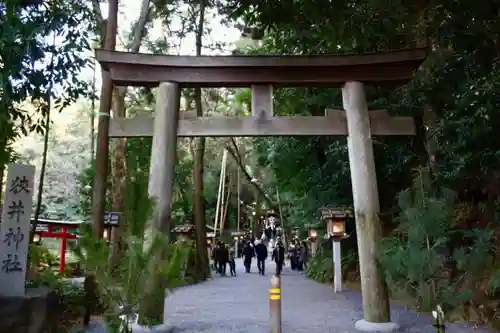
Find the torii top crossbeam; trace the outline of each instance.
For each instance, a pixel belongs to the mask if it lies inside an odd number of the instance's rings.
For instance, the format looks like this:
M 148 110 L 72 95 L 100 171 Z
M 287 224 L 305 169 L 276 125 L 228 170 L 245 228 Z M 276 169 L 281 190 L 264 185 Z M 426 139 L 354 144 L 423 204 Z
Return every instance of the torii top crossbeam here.
M 395 85 L 404 84 L 411 80 L 414 72 L 426 58 L 427 53 L 425 48 L 357 55 L 318 55 L 304 56 L 300 55 L 274 56 L 179 56 L 146 54 L 100 50 L 96 50 L 96 58 L 105 70 L 109 70 L 113 84 L 121 86 L 156 86 L 161 82 L 169 81 L 178 83 L 181 87 L 246 87 L 263 84 L 277 86 L 324 86 L 331 87 L 340 86 L 347 81 L 359 81 L 368 84 L 388 84 Z

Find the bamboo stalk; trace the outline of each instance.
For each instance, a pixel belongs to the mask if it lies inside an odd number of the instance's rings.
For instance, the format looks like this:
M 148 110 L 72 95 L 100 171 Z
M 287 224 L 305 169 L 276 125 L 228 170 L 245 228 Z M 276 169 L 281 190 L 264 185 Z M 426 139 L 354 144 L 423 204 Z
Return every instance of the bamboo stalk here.
M 224 165 L 226 164 L 227 156 L 227 151 L 228 150 L 224 149 L 221 164 L 221 169 L 219 181 L 219 186 L 218 190 L 217 203 L 215 216 L 214 223 L 214 230 L 215 236 L 217 233 L 217 229 L 219 221 L 219 217 L 221 204 L 221 194 L 223 186 L 224 174 Z
M 226 188 L 226 184 L 225 179 L 226 181 L 227 163 L 227 156 L 222 166 L 222 179 L 221 177 L 222 186 L 220 204 L 219 223 L 218 221 L 220 237 L 221 235 L 222 237 L 223 223 L 223 219 L 225 202 Z
M 240 170 L 238 167 L 237 172 L 237 213 L 237 230 L 239 233 L 240 229 L 241 209 L 240 192 Z
M 283 243 L 285 247 L 286 248 L 287 248 L 287 244 L 286 231 L 284 225 L 284 221 L 282 211 L 281 201 L 280 200 L 278 187 L 276 187 L 276 195 L 278 207 L 280 218 L 281 227 L 283 231 Z
M 230 176 L 229 180 L 228 189 L 226 198 L 225 205 L 223 212 L 223 216 L 222 217 L 220 231 L 222 236 L 222 234 L 224 229 L 225 221 L 226 221 L 229 204 L 229 197 L 230 199 L 232 180 Z

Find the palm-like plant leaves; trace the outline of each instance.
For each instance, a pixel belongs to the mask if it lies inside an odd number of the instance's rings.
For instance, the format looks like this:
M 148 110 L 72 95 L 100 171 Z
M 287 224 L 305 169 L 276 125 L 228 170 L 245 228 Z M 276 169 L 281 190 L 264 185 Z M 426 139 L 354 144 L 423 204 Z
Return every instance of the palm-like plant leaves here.
M 488 253 L 490 246 L 491 233 L 464 232 L 456 228 L 457 217 L 462 209 L 455 201 L 454 193 L 446 189 L 437 189 L 432 187 L 429 173 L 422 168 L 416 171 L 412 187 L 398 194 L 397 202 L 400 209 L 399 224 L 394 236 L 388 237 L 383 240 L 380 249 L 379 261 L 384 270 L 389 287 L 396 291 L 402 291 L 408 295 L 414 297 L 417 305 L 422 309 L 429 310 L 439 304 L 450 307 L 470 296 L 469 292 L 462 287 L 463 281 L 460 276 L 451 281 L 447 267 L 452 264 L 465 271 L 473 268 L 477 271 L 484 267 L 491 259 Z M 450 238 L 459 232 L 472 240 L 472 246 L 466 246 L 456 249 L 451 254 L 449 248 Z
M 155 231 L 148 230 L 151 203 L 143 200 L 142 206 L 127 216 L 127 227 L 124 231 L 123 241 L 126 249 L 122 255 L 118 266 L 110 270 L 108 266 L 109 248 L 104 240 L 96 238 L 93 234 L 90 225 L 84 225 L 78 244 L 74 247 L 74 251 L 87 273 L 94 275 L 98 285 L 98 291 L 105 306 L 105 316 L 110 332 L 122 333 L 129 332 L 129 323 L 136 321 L 140 305 L 146 297 L 147 283 L 153 277 L 159 280 L 166 280 L 168 288 L 174 288 L 184 284 L 184 275 L 183 270 L 192 246 L 188 243 L 169 244 L 165 236 Z M 136 192 L 134 200 L 141 201 Z M 150 237 L 143 236 L 149 232 Z M 157 259 L 161 263 L 158 268 Z

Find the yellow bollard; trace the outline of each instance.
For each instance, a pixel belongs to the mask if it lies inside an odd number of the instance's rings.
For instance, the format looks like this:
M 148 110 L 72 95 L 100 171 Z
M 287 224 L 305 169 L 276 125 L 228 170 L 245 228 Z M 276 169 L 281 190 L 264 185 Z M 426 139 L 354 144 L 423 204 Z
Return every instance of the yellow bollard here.
M 281 333 L 281 288 L 280 277 L 274 275 L 271 279 L 271 287 L 269 291 L 270 307 L 270 333 Z

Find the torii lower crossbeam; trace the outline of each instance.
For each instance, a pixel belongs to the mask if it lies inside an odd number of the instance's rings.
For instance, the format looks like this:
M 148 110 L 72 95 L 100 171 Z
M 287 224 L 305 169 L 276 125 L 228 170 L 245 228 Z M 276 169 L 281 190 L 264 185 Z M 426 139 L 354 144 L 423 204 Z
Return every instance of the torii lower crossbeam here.
M 307 116 L 281 117 L 205 117 L 179 119 L 178 137 L 227 137 L 290 136 L 348 136 L 346 116 L 344 110 L 327 110 L 326 115 L 317 117 Z M 386 110 L 371 110 L 370 115 L 370 123 L 372 135 L 415 135 L 413 117 L 390 117 Z M 110 121 L 110 137 L 152 137 L 154 130 L 154 118 L 148 117 L 140 117 L 131 119 L 115 118 Z

